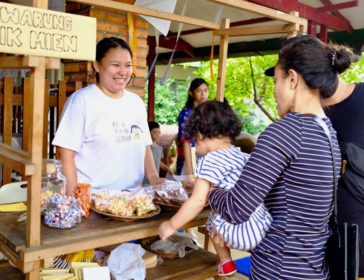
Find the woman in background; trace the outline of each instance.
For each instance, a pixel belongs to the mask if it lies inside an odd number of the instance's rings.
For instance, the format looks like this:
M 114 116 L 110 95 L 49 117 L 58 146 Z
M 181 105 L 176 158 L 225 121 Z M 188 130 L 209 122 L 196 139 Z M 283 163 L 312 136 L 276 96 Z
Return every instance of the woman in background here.
M 195 78 L 191 83 L 188 92 L 188 97 L 185 106 L 179 114 L 178 119 L 178 133 L 176 141 L 177 147 L 177 157 L 176 174 L 181 175 L 179 174 L 192 175 L 193 173 L 193 169 L 191 153 L 191 146 L 194 146 L 194 142 L 192 140 L 185 137 L 184 130 L 185 125 L 194 108 L 208 100 L 208 95 L 209 95 L 207 82 L 201 78 Z

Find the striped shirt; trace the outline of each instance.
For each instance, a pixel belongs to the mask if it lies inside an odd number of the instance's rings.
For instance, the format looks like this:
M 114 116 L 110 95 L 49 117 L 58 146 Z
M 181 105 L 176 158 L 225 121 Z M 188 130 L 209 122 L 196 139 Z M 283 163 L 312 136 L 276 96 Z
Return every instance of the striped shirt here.
M 329 235 L 328 221 L 333 209 L 333 169 L 331 152 L 327 136 L 323 130 L 312 116 L 295 113 L 289 113 L 286 117 L 272 124 L 263 132 L 235 187 L 228 191 L 219 189 L 212 191 L 209 196 L 209 201 L 213 210 L 229 222 L 240 223 L 246 221 L 260 203 L 264 201 L 273 217 L 273 222 L 265 238 L 252 253 L 251 279 L 327 279 L 328 273 L 324 265 L 325 245 Z M 324 118 L 331 131 L 337 163 L 338 175 L 341 167 L 341 158 L 335 132 L 329 120 Z
M 261 242 L 270 226 L 272 218 L 265 206 L 262 202 L 247 221 L 240 224 L 232 224 L 225 221 L 221 216 L 211 211 L 208 219 L 205 226 L 210 234 L 213 226 L 232 250 L 233 249 L 245 250 L 245 251 L 253 249 Z M 242 152 L 238 147 L 231 146 L 230 148 L 210 152 L 199 161 L 196 170 L 196 177 L 206 179 L 213 187 L 220 188 L 227 190 L 231 189 L 239 178 L 243 168 L 250 155 Z

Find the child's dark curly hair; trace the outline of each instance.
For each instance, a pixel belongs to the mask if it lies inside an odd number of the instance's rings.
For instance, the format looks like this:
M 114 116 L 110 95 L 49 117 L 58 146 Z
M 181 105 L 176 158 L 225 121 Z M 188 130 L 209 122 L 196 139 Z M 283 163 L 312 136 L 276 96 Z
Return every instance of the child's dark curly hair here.
M 232 109 L 227 103 L 216 101 L 207 101 L 197 106 L 193 111 L 186 124 L 184 132 L 187 138 L 192 139 L 196 137 L 199 132 L 203 138 L 214 138 L 224 136 L 228 136 L 233 142 L 238 135 L 239 135 L 241 130 L 241 126 L 240 122 L 238 118 L 235 114 Z

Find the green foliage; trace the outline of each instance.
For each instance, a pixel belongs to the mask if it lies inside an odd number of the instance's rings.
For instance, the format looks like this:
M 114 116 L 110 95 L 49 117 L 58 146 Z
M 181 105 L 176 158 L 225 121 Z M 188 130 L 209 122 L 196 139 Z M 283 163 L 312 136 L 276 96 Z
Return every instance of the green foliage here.
M 273 94 L 273 79 L 264 75 L 264 70 L 276 64 L 277 59 L 277 55 L 268 55 L 264 56 L 244 57 L 228 59 L 226 72 L 225 91 L 225 96 L 232 107 L 243 123 L 243 131 L 256 135 L 264 129 L 270 121 L 266 116 L 267 113 L 274 119 L 278 118 L 277 113 L 275 108 L 276 104 Z M 158 82 L 156 83 L 155 106 L 156 121 L 162 124 L 175 124 L 179 113 L 186 101 L 188 88 L 192 77 L 184 81 L 178 81 L 170 79 L 162 86 Z M 193 73 L 198 77 L 202 77 L 209 83 L 210 99 L 215 99 L 218 62 L 216 59 L 213 63 L 214 73 L 213 79 L 211 79 L 210 72 L 210 62 L 202 62 L 199 68 Z M 343 80 L 347 82 L 358 82 L 364 80 L 364 56 L 360 61 L 352 65 L 342 76 Z M 256 100 L 254 97 L 254 88 L 256 91 Z M 262 110 L 258 105 L 262 106 Z
M 159 81 L 156 82 L 155 89 L 155 119 L 158 123 L 163 124 L 174 124 L 177 122 L 177 118 L 180 111 L 184 106 L 186 102 L 187 98 L 187 93 L 190 82 L 190 79 L 185 81 L 176 81 L 172 79 L 168 79 L 164 85 L 160 85 Z
M 276 118 L 277 114 L 275 108 L 275 102 L 273 94 L 273 83 L 272 78 L 264 76 L 264 70 L 276 64 L 277 59 L 277 55 L 269 55 L 265 56 L 244 57 L 228 59 L 225 80 L 225 96 L 229 103 L 240 118 L 243 124 L 243 131 L 248 132 L 255 135 L 263 130 L 267 124 L 267 119 L 259 108 L 254 100 L 254 88 L 251 69 L 249 59 L 251 60 L 256 93 L 257 93 L 256 100 L 270 115 Z M 210 85 L 211 98 L 215 98 L 215 94 L 216 90 L 211 85 L 215 85 L 217 78 L 217 73 L 218 61 L 214 60 L 214 76 L 212 81 L 210 74 L 210 62 L 202 62 L 195 74 L 207 80 Z
M 341 75 L 341 77 L 344 81 L 348 83 L 352 83 L 363 82 L 364 80 L 364 56 L 362 56 L 360 60 L 356 63 L 353 63 L 350 68 Z

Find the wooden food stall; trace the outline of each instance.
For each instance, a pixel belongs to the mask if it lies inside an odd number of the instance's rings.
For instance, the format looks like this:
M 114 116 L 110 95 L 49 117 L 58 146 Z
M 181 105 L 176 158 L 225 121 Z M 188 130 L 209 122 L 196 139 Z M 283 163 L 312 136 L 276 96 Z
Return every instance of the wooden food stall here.
M 47 139 L 44 124 L 46 120 L 46 101 L 45 73 L 46 69 L 58 69 L 60 64 L 59 58 L 94 60 L 96 40 L 96 19 L 62 13 L 54 12 L 47 10 L 48 0 L 33 0 L 33 8 L 23 9 L 19 6 L 10 4 L 0 3 L 0 8 L 7 9 L 17 9 L 19 13 L 41 14 L 46 13 L 50 16 L 64 17 L 65 25 L 63 29 L 51 34 L 46 38 L 52 38 L 58 34 L 58 41 L 53 41 L 54 45 L 46 49 L 39 47 L 43 44 L 39 41 L 31 45 L 26 46 L 25 42 L 32 42 L 31 39 L 25 39 L 17 45 L 23 44 L 22 48 L 17 48 L 13 45 L 0 45 L 0 69 L 30 69 L 29 95 L 23 96 L 24 111 L 23 150 L 11 147 L 7 139 L 4 144 L 0 144 L 0 162 L 7 168 L 18 171 L 28 181 L 27 204 L 27 222 L 19 225 L 16 221 L 18 214 L 10 213 L 0 213 L 0 251 L 25 274 L 27 279 L 39 279 L 39 270 L 56 256 L 82 250 L 115 244 L 134 239 L 156 235 L 159 224 L 170 217 L 171 213 L 162 213 L 157 216 L 144 220 L 124 223 L 106 219 L 94 213 L 75 228 L 68 230 L 52 229 L 41 224 L 40 207 L 40 190 L 42 170 L 42 164 L 44 155 L 43 148 L 48 146 L 43 139 Z M 202 27 L 212 31 L 214 35 L 220 37 L 219 63 L 217 85 L 217 100 L 223 100 L 228 42 L 230 36 L 238 36 L 281 33 L 290 36 L 305 32 L 308 23 L 296 14 L 285 14 L 250 2 L 233 0 L 226 1 L 220 0 L 209 1 L 283 21 L 284 24 L 245 28 L 230 28 L 229 19 L 222 19 L 221 24 L 141 7 L 110 0 L 75 0 L 74 2 L 160 18 Z M 12 43 L 27 33 L 40 32 L 36 27 L 22 23 L 24 26 L 11 27 L 14 32 L 20 32 L 18 37 L 14 37 Z M 209 212 L 204 210 L 198 217 L 188 224 L 185 228 L 203 225 Z M 59 40 L 69 40 L 62 43 L 63 48 L 60 50 Z M 201 274 L 204 268 L 196 266 Z M 77 38 L 77 45 L 73 42 Z M 175 274 L 174 279 L 178 278 Z

